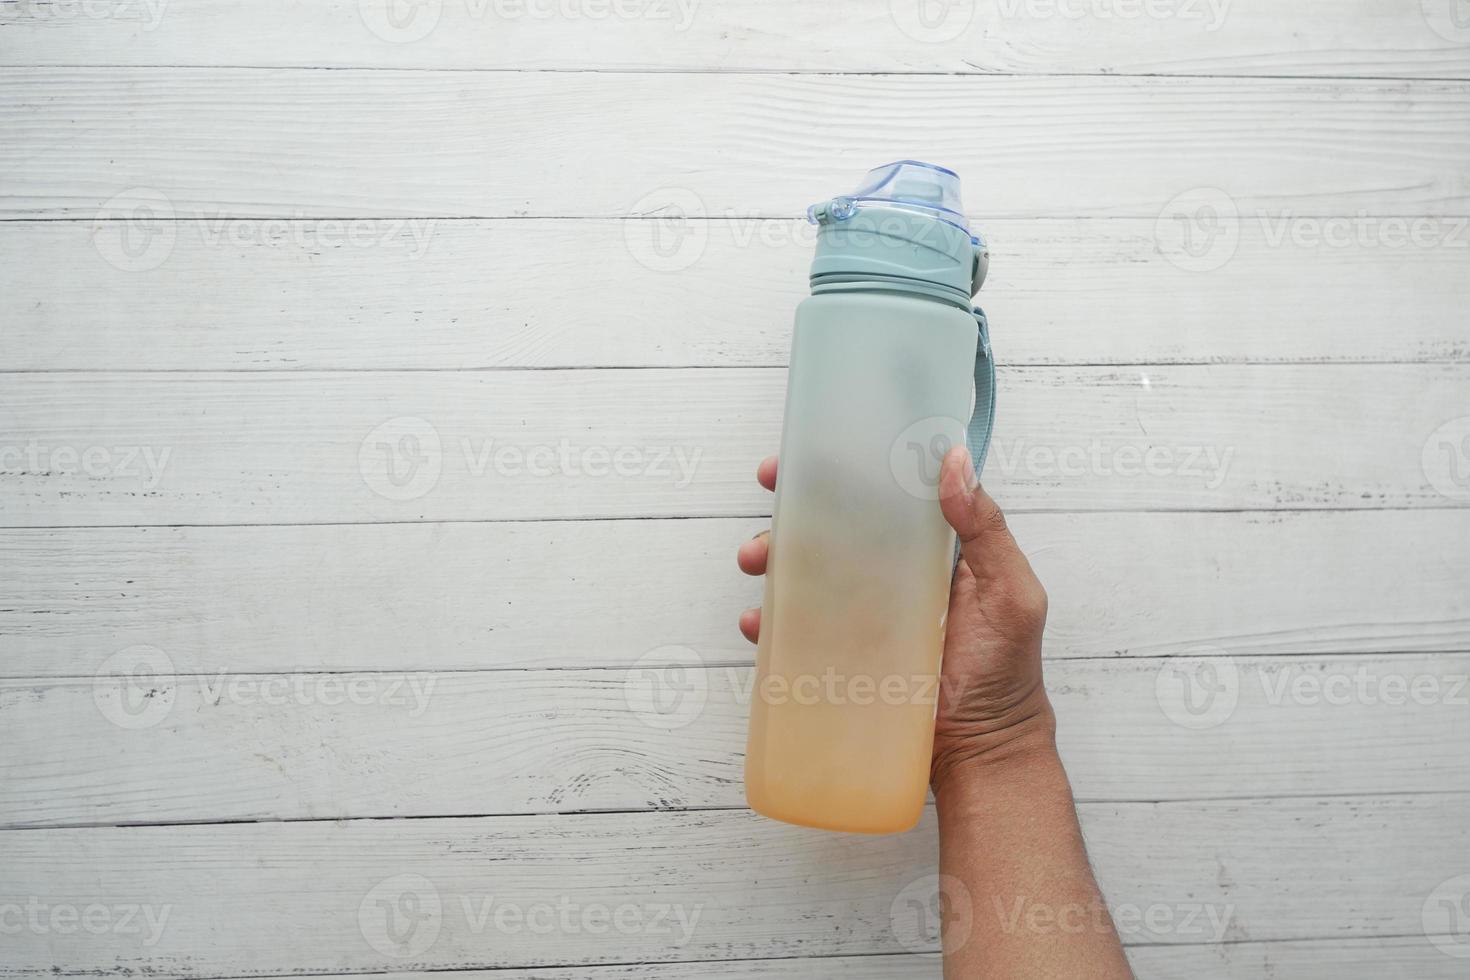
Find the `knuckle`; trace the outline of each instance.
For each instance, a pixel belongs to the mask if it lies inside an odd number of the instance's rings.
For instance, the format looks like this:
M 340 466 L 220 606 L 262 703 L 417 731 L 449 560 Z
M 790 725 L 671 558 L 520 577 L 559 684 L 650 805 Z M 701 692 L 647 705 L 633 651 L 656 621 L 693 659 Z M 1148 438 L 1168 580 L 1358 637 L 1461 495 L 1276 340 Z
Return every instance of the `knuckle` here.
M 1039 628 L 1044 626 L 1048 614 L 1049 601 L 1046 591 L 1039 581 L 1032 580 L 1019 585 L 1009 596 L 1009 611 L 1017 623 L 1028 627 Z
M 987 530 L 998 532 L 1009 532 L 1008 524 L 1005 514 L 994 502 L 990 503 L 982 517 L 983 522 Z

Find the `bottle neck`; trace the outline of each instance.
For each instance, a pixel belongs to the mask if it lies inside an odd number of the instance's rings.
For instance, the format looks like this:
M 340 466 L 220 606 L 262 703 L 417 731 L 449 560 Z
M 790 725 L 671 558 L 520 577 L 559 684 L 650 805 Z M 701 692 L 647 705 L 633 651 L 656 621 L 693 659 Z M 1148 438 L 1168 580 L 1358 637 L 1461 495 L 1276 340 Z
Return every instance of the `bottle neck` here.
M 810 276 L 811 290 L 813 295 L 848 292 L 884 292 L 910 295 L 954 306 L 967 312 L 971 309 L 971 297 L 958 290 L 931 281 L 905 277 L 875 274 L 828 273 Z

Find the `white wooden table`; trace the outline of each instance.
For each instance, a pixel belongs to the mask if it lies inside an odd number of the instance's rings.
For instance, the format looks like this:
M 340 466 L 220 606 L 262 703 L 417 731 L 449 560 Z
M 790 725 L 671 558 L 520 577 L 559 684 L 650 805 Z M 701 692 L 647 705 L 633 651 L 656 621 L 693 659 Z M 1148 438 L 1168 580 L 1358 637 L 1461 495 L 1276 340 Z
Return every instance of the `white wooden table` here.
M 0 0 L 0 975 L 225 978 L 484 971 L 487 978 L 936 978 L 933 813 L 912 834 L 865 839 L 786 828 L 746 812 L 739 780 L 751 657 L 733 622 L 759 589 L 734 569 L 733 550 L 769 513 L 752 468 L 776 443 L 792 306 L 804 292 L 811 237 L 800 210 L 889 159 L 918 155 L 956 167 L 995 255 L 984 299 L 1002 366 L 997 446 L 985 476 L 1052 593 L 1048 676 L 1094 862 L 1141 978 L 1463 978 L 1470 969 L 1470 260 L 1470 10 L 1452 0 L 804 0 L 413 0 Z

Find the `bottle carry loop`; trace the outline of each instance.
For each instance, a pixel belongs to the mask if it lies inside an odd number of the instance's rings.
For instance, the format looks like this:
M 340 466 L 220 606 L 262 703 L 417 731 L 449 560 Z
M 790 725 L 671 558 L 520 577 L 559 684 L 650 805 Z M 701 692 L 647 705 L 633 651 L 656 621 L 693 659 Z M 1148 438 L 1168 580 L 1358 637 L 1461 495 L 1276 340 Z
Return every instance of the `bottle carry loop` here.
M 970 453 L 977 484 L 985 463 L 993 431 L 995 410 L 995 367 L 989 337 L 987 317 L 979 307 L 974 307 L 972 311 L 976 319 L 979 333 L 974 366 L 975 406 L 966 429 L 966 444 Z M 957 568 L 961 555 L 960 541 L 956 539 L 952 564 Z
M 986 459 L 994 425 L 995 401 L 995 367 L 990 345 L 987 316 L 978 306 L 972 310 L 977 322 L 979 333 L 974 370 L 975 406 L 966 431 L 966 443 L 972 459 L 975 475 L 978 481 Z

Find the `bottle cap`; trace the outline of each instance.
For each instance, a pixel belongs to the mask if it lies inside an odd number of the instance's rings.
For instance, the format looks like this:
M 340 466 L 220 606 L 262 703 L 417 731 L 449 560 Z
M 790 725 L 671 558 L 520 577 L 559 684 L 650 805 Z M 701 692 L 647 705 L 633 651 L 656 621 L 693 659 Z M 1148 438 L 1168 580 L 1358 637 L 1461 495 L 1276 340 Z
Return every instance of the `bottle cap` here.
M 901 160 L 871 170 L 854 193 L 814 204 L 808 210 L 808 219 L 820 226 L 812 273 L 814 290 L 866 288 L 909 289 L 967 306 L 970 297 L 980 289 L 988 266 L 988 248 L 981 237 L 972 233 L 961 202 L 959 175 L 947 168 L 915 160 Z
M 935 218 L 969 233 L 969 223 L 963 212 L 958 174 L 948 168 L 915 160 L 900 160 L 869 171 L 860 187 L 851 194 L 837 199 L 832 203 L 846 210 L 848 216 L 860 208 L 880 207 L 917 213 Z M 816 209 L 821 205 L 813 205 L 808 210 L 808 219 L 817 222 Z

